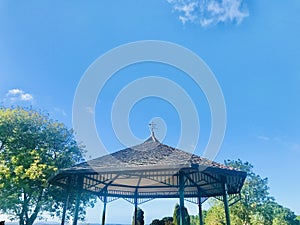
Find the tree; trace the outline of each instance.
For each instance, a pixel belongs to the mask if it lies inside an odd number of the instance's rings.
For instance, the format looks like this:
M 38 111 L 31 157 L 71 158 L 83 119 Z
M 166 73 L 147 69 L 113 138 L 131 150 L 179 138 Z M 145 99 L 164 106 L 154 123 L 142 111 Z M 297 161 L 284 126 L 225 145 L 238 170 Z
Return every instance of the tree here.
M 282 206 L 277 203 L 273 202 L 269 203 L 269 205 L 270 209 L 271 208 L 274 215 L 273 218 L 272 225 L 298 225 L 300 224 L 298 220 L 297 221 L 297 216 L 289 209 Z
M 174 209 L 173 216 L 173 221 L 174 225 L 180 225 L 180 208 L 179 204 L 176 204 Z M 186 206 L 184 209 L 184 216 L 183 225 L 190 225 L 190 217 L 188 213 Z
M 225 215 L 224 208 L 221 202 L 220 202 L 215 199 L 210 201 L 212 205 L 212 207 L 208 210 L 204 219 L 204 224 L 207 225 L 226 225 L 225 220 Z M 238 224 L 236 223 L 235 223 L 232 221 L 232 224 Z M 231 219 L 232 220 L 232 216 Z
M 144 225 L 144 211 L 138 207 L 137 210 L 137 218 L 136 223 L 137 221 L 136 225 Z M 133 215 L 133 218 L 132 225 L 135 225 L 135 215 Z
M 199 220 L 199 215 L 190 215 L 190 224 L 193 225 L 199 225 L 200 221 Z M 204 220 L 205 222 L 206 214 L 207 216 L 207 211 L 202 209 L 203 222 Z
M 164 218 L 160 220 L 159 219 L 155 219 L 149 224 L 152 225 L 173 225 L 173 217 L 164 217 Z
M 197 215 L 190 215 L 190 221 L 191 225 L 199 225 L 199 216 Z
M 163 221 L 158 219 L 154 219 L 150 224 L 151 225 L 164 225 L 164 222 Z
M 258 175 L 253 172 L 253 166 L 248 162 L 243 163 L 241 160 L 234 161 L 232 160 L 225 161 L 225 165 L 247 172 L 247 177 L 241 192 L 241 199 L 238 203 L 231 207 L 231 214 L 239 218 L 245 225 L 252 224 L 251 220 L 257 220 L 261 222 L 265 222 L 266 225 L 270 222 L 267 221 L 272 221 L 271 218 L 267 218 L 268 214 L 262 215 L 266 210 L 264 207 L 267 203 L 275 199 L 269 195 L 268 178 L 262 178 Z M 265 221 L 260 221 L 265 219 Z
M 241 200 L 230 208 L 230 215 L 232 224 L 241 225 L 275 225 L 279 224 L 283 225 L 287 224 L 291 225 L 295 225 L 299 224 L 294 213 L 290 210 L 279 205 L 269 193 L 268 180 L 267 178 L 262 178 L 253 172 L 253 166 L 247 162 L 244 163 L 240 160 L 236 161 L 228 160 L 224 164 L 246 172 L 248 174 L 241 192 Z M 209 225 L 211 224 L 220 225 L 224 224 L 225 219 L 223 206 L 221 202 L 214 201 L 212 207 L 208 211 L 205 220 L 205 224 Z
M 163 224 L 164 225 L 173 225 L 173 217 L 165 217 L 161 220 Z
M 38 111 L 32 109 L 16 108 L 0 108 L 0 203 L 1 207 L 0 211 L 11 215 L 12 219 L 18 219 L 20 225 L 32 225 L 38 216 L 42 216 L 42 212 L 48 211 L 52 215 L 60 215 L 61 210 L 65 197 L 64 191 L 60 188 L 49 185 L 47 181 L 56 171 L 62 168 L 69 167 L 82 160 L 82 150 L 77 144 L 74 138 L 72 130 L 68 129 L 65 125 L 52 120 L 46 115 Z M 89 202 L 89 196 L 85 195 L 79 215 L 83 216 L 85 212 L 84 207 L 87 203 L 93 205 L 93 201 Z M 74 207 L 74 193 L 71 193 L 69 208 Z

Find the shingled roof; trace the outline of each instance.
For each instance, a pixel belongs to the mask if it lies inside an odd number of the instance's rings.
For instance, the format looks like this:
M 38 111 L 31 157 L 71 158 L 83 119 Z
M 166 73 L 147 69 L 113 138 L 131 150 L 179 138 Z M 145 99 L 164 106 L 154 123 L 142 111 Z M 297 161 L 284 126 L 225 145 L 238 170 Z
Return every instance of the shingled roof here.
M 81 176 L 83 180 L 83 189 L 101 196 L 105 192 L 108 196 L 128 198 L 138 195 L 141 198 L 154 198 L 158 197 L 163 198 L 174 198 L 179 196 L 178 189 L 179 182 L 178 177 L 178 172 L 183 170 L 186 178 L 185 185 L 185 197 L 197 197 L 201 191 L 201 197 L 221 196 L 223 192 L 223 182 L 227 184 L 229 194 L 239 193 L 241 189 L 246 176 L 246 173 L 224 165 L 178 149 L 169 146 L 161 143 L 153 136 L 141 144 L 118 151 L 114 153 L 97 158 L 60 171 L 50 180 L 51 183 L 62 186 L 71 185 L 68 181 L 73 180 L 74 186 L 79 186 L 76 184 Z
M 144 143 L 128 148 L 118 151 L 114 153 L 97 158 L 77 165 L 71 168 L 64 170 L 66 171 L 74 170 L 74 172 L 78 171 L 91 170 L 95 172 L 115 171 L 127 169 L 140 169 L 163 168 L 182 168 L 182 166 L 200 166 L 203 168 L 212 168 L 226 170 L 235 171 L 235 169 L 213 161 L 198 156 L 169 146 L 161 143 L 151 137 L 144 142 Z

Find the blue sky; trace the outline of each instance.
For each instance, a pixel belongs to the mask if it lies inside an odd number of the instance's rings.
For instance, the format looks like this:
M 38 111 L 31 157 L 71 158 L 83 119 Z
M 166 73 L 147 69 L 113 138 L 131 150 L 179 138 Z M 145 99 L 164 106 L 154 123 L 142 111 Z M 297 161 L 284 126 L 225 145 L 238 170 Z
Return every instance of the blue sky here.
M 299 16 L 300 2 L 296 0 L 286 2 L 275 0 L 250 1 L 240 0 L 168 0 L 144 1 L 133 0 L 129 1 L 63 1 L 0 1 L 0 103 L 6 105 L 32 105 L 50 113 L 51 117 L 72 126 L 72 104 L 77 85 L 84 73 L 94 60 L 108 51 L 120 45 L 140 40 L 160 40 L 176 43 L 189 49 L 201 57 L 212 70 L 222 89 L 225 100 L 227 113 L 227 127 L 224 141 L 216 160 L 222 162 L 226 159 L 236 159 L 240 158 L 253 164 L 256 172 L 263 177 L 268 177 L 271 195 L 281 204 L 300 214 L 299 178 L 300 134 L 300 41 L 300 20 Z M 160 76 L 170 79 L 180 85 L 191 97 L 198 111 L 201 124 L 200 137 L 195 152 L 201 155 L 208 140 L 211 125 L 209 107 L 204 95 L 188 76 L 173 68 L 155 63 L 143 63 L 125 68 L 114 75 L 107 83 L 98 97 L 95 114 L 97 129 L 107 149 L 115 151 L 123 147 L 115 136 L 110 119 L 113 102 L 120 90 L 133 80 L 148 76 Z M 135 105 L 130 114 L 129 121 L 133 133 L 141 139 L 146 139 L 149 135 L 147 124 L 154 117 L 160 117 L 164 119 L 167 129 L 166 137 L 163 142 L 176 147 L 180 133 L 180 118 L 175 108 L 165 101 L 155 98 L 147 98 Z M 130 223 L 133 207 L 126 201 L 118 201 L 108 205 L 108 222 L 123 222 Z M 146 223 L 150 223 L 152 219 L 172 214 L 175 201 L 154 201 L 141 206 L 146 212 Z M 89 211 L 87 221 L 94 222 L 100 218 L 101 203 L 94 209 Z M 196 206 L 190 205 L 191 212 L 196 214 Z M 116 217 L 116 211 L 121 212 L 120 216 Z

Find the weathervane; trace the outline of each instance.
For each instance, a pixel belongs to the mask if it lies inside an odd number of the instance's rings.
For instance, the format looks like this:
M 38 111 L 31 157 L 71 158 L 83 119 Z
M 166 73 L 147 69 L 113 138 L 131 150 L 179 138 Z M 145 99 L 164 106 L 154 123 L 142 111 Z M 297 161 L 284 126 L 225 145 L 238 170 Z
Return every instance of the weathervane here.
M 152 120 L 151 123 L 147 124 L 149 125 L 149 128 L 151 132 L 151 136 L 154 137 L 155 137 L 154 132 L 155 129 L 158 129 L 156 127 L 157 123 L 156 125 Z

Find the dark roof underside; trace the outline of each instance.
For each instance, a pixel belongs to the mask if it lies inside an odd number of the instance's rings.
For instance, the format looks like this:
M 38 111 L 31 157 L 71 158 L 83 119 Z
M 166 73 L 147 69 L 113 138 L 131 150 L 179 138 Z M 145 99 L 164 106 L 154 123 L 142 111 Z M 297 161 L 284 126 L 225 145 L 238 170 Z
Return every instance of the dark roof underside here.
M 69 184 L 74 188 L 79 188 L 79 183 L 83 183 L 83 190 L 96 194 L 99 196 L 106 195 L 112 197 L 132 198 L 136 197 L 141 198 L 179 198 L 179 171 L 183 171 L 185 183 L 185 197 L 189 198 L 198 197 L 200 192 L 201 197 L 206 197 L 219 196 L 223 194 L 223 182 L 227 184 L 229 194 L 235 194 L 240 192 L 246 177 L 246 173 L 234 169 L 187 152 L 170 147 L 159 142 L 155 139 L 151 138 L 139 145 L 129 148 L 82 163 L 70 168 L 62 170 L 49 181 L 53 184 L 65 187 Z

